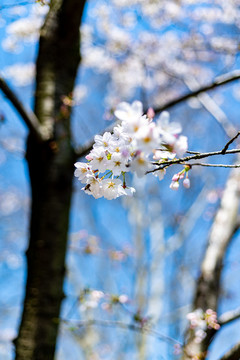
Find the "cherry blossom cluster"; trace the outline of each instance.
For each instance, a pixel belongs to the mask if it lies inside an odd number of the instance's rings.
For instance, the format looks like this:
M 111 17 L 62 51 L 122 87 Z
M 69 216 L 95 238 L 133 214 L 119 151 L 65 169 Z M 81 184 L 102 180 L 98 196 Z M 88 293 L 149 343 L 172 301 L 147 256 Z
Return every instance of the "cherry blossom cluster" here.
M 126 304 L 130 301 L 128 296 L 125 294 L 116 295 L 105 293 L 99 290 L 91 289 L 84 289 L 81 293 L 79 297 L 79 310 L 84 311 L 96 309 L 100 304 L 103 310 L 111 310 L 112 306 L 118 304 Z
M 86 157 L 89 163 L 78 162 L 75 164 L 76 168 L 74 175 L 85 185 L 82 189 L 88 194 L 92 195 L 96 198 L 104 197 L 110 200 L 126 194 L 131 196 L 136 190 L 126 184 L 126 173 L 130 172 L 135 173 L 138 177 L 142 177 L 148 172 L 156 170 L 152 173 L 161 180 L 165 173 L 166 169 L 160 169 L 161 162 L 180 156 L 187 150 L 187 138 L 181 135 L 181 126 L 177 123 L 173 122 L 169 123 L 169 113 L 163 112 L 156 121 L 153 121 L 154 113 L 152 109 L 148 111 L 147 115 L 143 115 L 143 104 L 139 101 L 135 101 L 131 105 L 125 102 L 120 103 L 117 107 L 114 113 L 119 122 L 119 124 L 113 128 L 113 133 L 106 132 L 102 135 L 96 135 L 94 139 L 95 141 L 93 148 Z M 179 185 L 179 181 L 190 168 L 186 166 L 181 173 L 175 175 L 174 183 Z M 170 185 L 174 189 L 177 187 Z
M 194 332 L 195 337 L 194 340 L 197 343 L 201 343 L 204 338 L 206 337 L 207 333 L 206 334 L 207 329 L 213 329 L 217 330 L 221 327 L 220 326 L 217 321 L 217 316 L 216 312 L 211 309 L 207 309 L 205 313 L 201 308 L 197 309 L 193 312 L 187 314 L 187 319 L 188 319 L 190 323 L 190 327 Z

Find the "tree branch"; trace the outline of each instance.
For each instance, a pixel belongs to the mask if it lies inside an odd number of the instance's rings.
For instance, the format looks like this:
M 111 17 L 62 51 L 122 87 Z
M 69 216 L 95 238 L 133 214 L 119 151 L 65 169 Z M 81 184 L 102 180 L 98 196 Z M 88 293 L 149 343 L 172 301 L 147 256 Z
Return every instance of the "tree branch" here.
M 218 77 L 211 83 L 205 86 L 201 87 L 200 87 L 194 91 L 191 92 L 169 102 L 161 106 L 154 109 L 154 112 L 157 113 L 164 111 L 189 99 L 192 97 L 195 97 L 207 91 L 215 89 L 215 88 L 235 81 L 239 79 L 240 79 L 240 70 L 236 70 L 225 74 Z M 94 138 L 90 140 L 89 140 L 86 144 L 80 147 L 75 151 L 76 157 L 82 157 L 88 153 L 91 150 L 94 143 Z M 107 131 L 113 132 L 112 131 L 115 125 L 117 124 L 115 123 L 106 128 L 102 133 L 102 134 Z M 227 133 L 228 135 L 232 134 L 233 127 L 231 127 L 229 131 Z M 147 110 L 143 111 L 146 112 Z
M 239 360 L 240 356 L 240 342 L 238 343 L 232 348 L 222 357 L 221 356 L 220 360 Z
M 19 334 L 15 340 L 16 350 L 16 360 L 53 360 L 54 356 L 59 324 L 53 320 L 59 317 L 62 300 L 64 296 L 63 287 L 65 272 L 65 259 L 69 226 L 69 216 L 71 201 L 73 168 L 74 164 L 70 125 L 71 108 L 63 117 L 61 113 L 62 96 L 72 93 L 80 60 L 80 27 L 85 4 L 85 0 L 51 0 L 50 8 L 40 32 L 36 71 L 35 113 L 42 125 L 50 129 L 54 135 L 54 141 L 38 143 L 32 133 L 29 134 L 26 155 L 32 192 L 31 213 L 29 232 L 29 246 L 26 254 L 27 258 L 28 273 L 22 319 L 19 330 Z
M 220 326 L 222 326 L 231 322 L 240 318 L 240 307 L 237 308 L 231 311 L 229 311 L 221 315 L 218 320 L 218 324 L 219 322 Z
M 159 165 L 158 167 L 154 169 L 147 172 L 147 173 L 151 173 L 165 168 L 171 165 L 178 164 L 185 164 L 185 163 L 190 161 L 191 160 L 197 160 L 205 158 L 212 156 L 223 155 L 228 154 L 233 154 L 240 153 L 240 149 L 231 149 L 233 150 L 228 150 L 223 154 L 222 151 L 223 150 L 218 151 L 203 153 L 198 153 L 195 155 L 189 156 L 182 158 L 165 161 L 161 162 L 160 164 L 155 162 L 151 163 L 154 165 Z M 190 166 L 194 165 L 194 163 L 193 164 L 189 164 Z M 236 164 L 234 167 L 238 167 Z
M 234 169 L 231 173 L 226 185 L 221 201 L 219 209 L 217 212 L 209 235 L 207 247 L 201 266 L 201 273 L 197 283 L 193 305 L 194 309 L 202 308 L 204 312 L 208 309 L 216 310 L 218 305 L 220 289 L 220 279 L 223 266 L 223 260 L 227 249 L 232 239 L 237 227 L 238 221 L 238 212 L 240 196 L 239 188 L 240 174 L 238 170 Z M 194 341 L 195 337 L 194 331 L 189 328 L 187 332 L 186 340 L 186 344 L 184 347 L 184 355 L 181 360 L 191 359 L 191 354 L 202 356 L 201 359 L 205 359 L 209 345 L 216 332 L 212 329 L 207 330 L 207 336 L 202 342 L 198 344 Z M 238 156 L 238 161 L 240 160 Z
M 228 141 L 222 150 L 213 152 L 204 153 L 189 151 L 187 152 L 195 155 L 188 156 L 184 158 L 175 159 L 164 161 L 159 164 L 158 162 L 152 162 L 153 165 L 159 165 L 158 167 L 154 169 L 147 172 L 148 173 L 154 172 L 157 171 L 174 164 L 180 164 L 192 166 L 196 165 L 200 166 L 215 167 L 221 167 L 236 168 L 240 167 L 240 165 L 236 164 L 235 165 L 215 164 L 194 163 L 186 164 L 185 163 L 191 160 L 195 160 L 202 159 L 207 157 L 219 155 L 232 154 L 239 153 L 240 149 L 238 149 L 228 150 L 229 147 L 240 134 L 240 132 L 238 132 L 233 138 Z
M 129 324 L 119 321 L 106 320 L 90 319 L 92 320 L 87 320 L 77 321 L 76 325 L 78 328 L 92 326 L 97 325 L 95 326 L 114 327 L 124 329 L 146 334 L 155 338 L 156 338 L 161 341 L 165 341 L 169 343 L 182 345 L 180 342 L 166 335 L 164 335 L 155 330 L 152 329 L 146 326 L 142 326 L 130 323 Z M 61 321 L 66 324 L 71 324 L 71 328 L 73 326 L 72 321 L 65 320 Z
M 225 74 L 218 77 L 211 83 L 205 86 L 200 87 L 194 91 L 191 92 L 171 101 L 164 105 L 156 108 L 157 109 L 154 109 L 155 113 L 157 113 L 172 107 L 181 103 L 191 98 L 191 97 L 195 97 L 202 93 L 212 90 L 218 87 L 235 81 L 239 79 L 240 79 L 240 70 L 235 70 L 233 71 Z
M 200 93 L 197 97 L 198 100 L 202 105 L 214 118 L 222 128 L 226 134 L 229 138 L 232 138 L 233 136 L 237 131 L 235 127 L 228 119 L 225 113 L 224 112 L 206 91 L 205 93 Z M 193 76 L 188 76 L 188 77 L 184 79 L 184 82 L 190 91 L 197 91 L 200 87 L 200 85 L 196 78 L 192 77 Z
M 233 143 L 236 138 L 237 140 L 237 138 L 240 134 L 240 130 L 233 138 L 229 140 L 225 146 L 222 151 L 222 154 L 225 154 L 228 149 L 230 145 L 231 144 Z
M 5 80 L 0 76 L 0 88 L 5 95 L 15 108 L 22 118 L 27 126 L 30 132 L 32 132 L 39 141 L 41 142 L 48 139 L 48 136 L 43 136 L 43 131 L 42 133 L 41 125 L 38 119 L 35 114 L 31 111 L 27 111 L 23 104 L 22 103 L 18 98 L 16 95 L 10 88 L 7 84 Z
M 183 165 L 187 165 L 193 167 L 191 166 L 195 166 L 212 167 L 229 168 L 240 168 L 240 164 L 235 164 L 231 165 L 225 164 L 218 164 L 202 163 L 191 163 L 187 164 L 181 164 Z

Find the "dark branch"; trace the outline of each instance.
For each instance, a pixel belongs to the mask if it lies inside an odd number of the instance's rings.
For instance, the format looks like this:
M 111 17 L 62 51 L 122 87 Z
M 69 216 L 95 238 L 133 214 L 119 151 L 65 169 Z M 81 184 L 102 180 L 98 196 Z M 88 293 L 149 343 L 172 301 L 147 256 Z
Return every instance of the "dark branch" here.
M 191 98 L 191 97 L 195 97 L 202 93 L 215 89 L 217 87 L 230 83 L 239 79 L 240 79 L 240 70 L 236 70 L 223 75 L 222 75 L 218 77 L 211 83 L 196 90 L 182 96 L 169 102 L 168 103 L 154 109 L 155 113 L 157 113 L 163 111 L 183 102 Z
M 212 156 L 223 155 L 222 152 L 222 150 L 219 151 L 203 153 L 200 153 L 195 155 L 189 156 L 182 158 L 165 161 L 160 164 L 158 163 L 153 163 L 153 165 L 159 165 L 158 167 L 154 169 L 147 172 L 148 173 L 154 172 L 159 170 L 164 169 L 164 168 L 174 164 L 185 164 L 185 163 L 190 161 L 191 160 L 197 160 L 205 158 Z M 227 150 L 224 154 L 233 154 L 240 153 L 240 149 L 235 149 L 231 150 Z M 235 165 L 234 167 L 239 167 Z M 188 164 L 191 165 L 195 165 L 193 164 Z
M 154 110 L 155 114 L 166 110 L 191 98 L 191 97 L 195 97 L 204 92 L 215 89 L 217 87 L 230 83 L 239 79 L 240 79 L 240 70 L 235 70 L 235 71 L 225 74 L 216 78 L 212 83 L 205 86 L 201 87 L 198 89 L 171 101 L 159 107 L 156 107 Z M 91 139 L 84 145 L 76 150 L 76 157 L 82 157 L 88 153 L 91 150 L 94 143 L 94 139 Z M 109 127 L 102 132 L 103 133 L 107 131 L 112 131 L 116 123 L 114 123 Z M 147 109 L 146 111 L 143 112 L 147 112 Z M 238 134 L 236 137 L 239 136 Z M 230 144 L 229 142 L 228 147 Z
M 2 77 L 0 75 L 0 88 L 2 91 L 18 112 L 26 124 L 30 132 L 31 132 L 35 135 L 38 140 L 42 142 L 43 141 L 48 139 L 43 136 L 41 129 L 41 126 L 35 114 L 31 111 L 27 111 L 23 104 L 22 103 L 18 98 L 16 95 L 10 88 Z
M 222 357 L 221 356 L 220 360 L 239 360 L 240 356 L 240 342 L 238 343 L 232 348 Z
M 231 143 L 232 144 L 233 143 L 236 138 L 237 140 L 237 138 L 240 134 L 240 130 L 233 138 L 229 140 L 225 146 L 222 151 L 222 154 L 225 154 Z

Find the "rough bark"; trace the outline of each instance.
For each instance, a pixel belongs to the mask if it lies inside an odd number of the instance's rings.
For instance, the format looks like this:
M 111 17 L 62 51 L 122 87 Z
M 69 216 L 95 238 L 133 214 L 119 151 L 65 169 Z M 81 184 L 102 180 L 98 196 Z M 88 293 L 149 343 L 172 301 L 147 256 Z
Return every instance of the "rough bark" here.
M 202 262 L 201 273 L 196 286 L 196 290 L 193 305 L 193 310 L 200 308 L 204 311 L 210 308 L 216 312 L 218 304 L 220 291 L 220 279 L 223 266 L 223 261 L 228 247 L 238 224 L 238 213 L 240 197 L 240 190 L 239 186 L 240 180 L 240 172 L 235 168 L 230 174 L 223 195 L 219 209 L 216 214 L 214 222 L 211 229 L 205 254 Z M 186 360 L 193 359 L 195 355 L 199 359 L 204 359 L 206 358 L 209 346 L 216 332 L 212 329 L 208 329 L 206 338 L 200 343 L 195 342 L 194 330 L 188 329 L 186 336 L 186 342 L 183 353 L 182 360 Z
M 70 108 L 62 114 L 61 110 L 62 102 L 61 97 L 72 92 L 80 58 L 79 46 L 80 42 L 79 31 L 85 0 L 52 0 L 48 14 L 41 32 L 37 65 L 35 105 L 35 113 L 43 128 L 45 127 L 52 135 L 50 140 L 41 143 L 37 142 L 34 133 L 30 133 L 28 140 L 26 157 L 28 162 L 32 193 L 29 248 L 27 252 L 28 273 L 23 313 L 18 337 L 16 341 L 16 360 L 53 360 L 58 330 L 60 308 L 63 295 L 64 268 L 67 239 L 72 188 L 72 179 L 74 156 L 71 144 L 70 125 Z

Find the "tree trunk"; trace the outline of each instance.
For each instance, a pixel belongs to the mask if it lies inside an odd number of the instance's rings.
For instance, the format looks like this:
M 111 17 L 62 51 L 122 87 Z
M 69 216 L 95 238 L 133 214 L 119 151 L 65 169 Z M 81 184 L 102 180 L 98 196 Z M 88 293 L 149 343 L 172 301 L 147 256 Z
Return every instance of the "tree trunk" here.
M 70 121 L 71 108 L 63 107 L 62 97 L 72 92 L 80 59 L 80 53 L 79 49 L 80 41 L 79 31 L 85 0 L 52 0 L 48 14 L 41 32 L 37 65 L 35 105 L 35 113 L 41 124 L 43 131 L 51 132 L 51 140 L 39 143 L 33 133 L 29 135 L 27 146 L 27 155 L 32 193 L 32 198 L 29 247 L 27 251 L 28 273 L 26 291 L 23 314 L 18 337 L 16 341 L 16 360 L 52 360 L 54 355 L 59 323 L 60 308 L 63 295 L 64 266 L 66 249 L 72 188 L 72 181 L 74 154 L 71 144 Z

